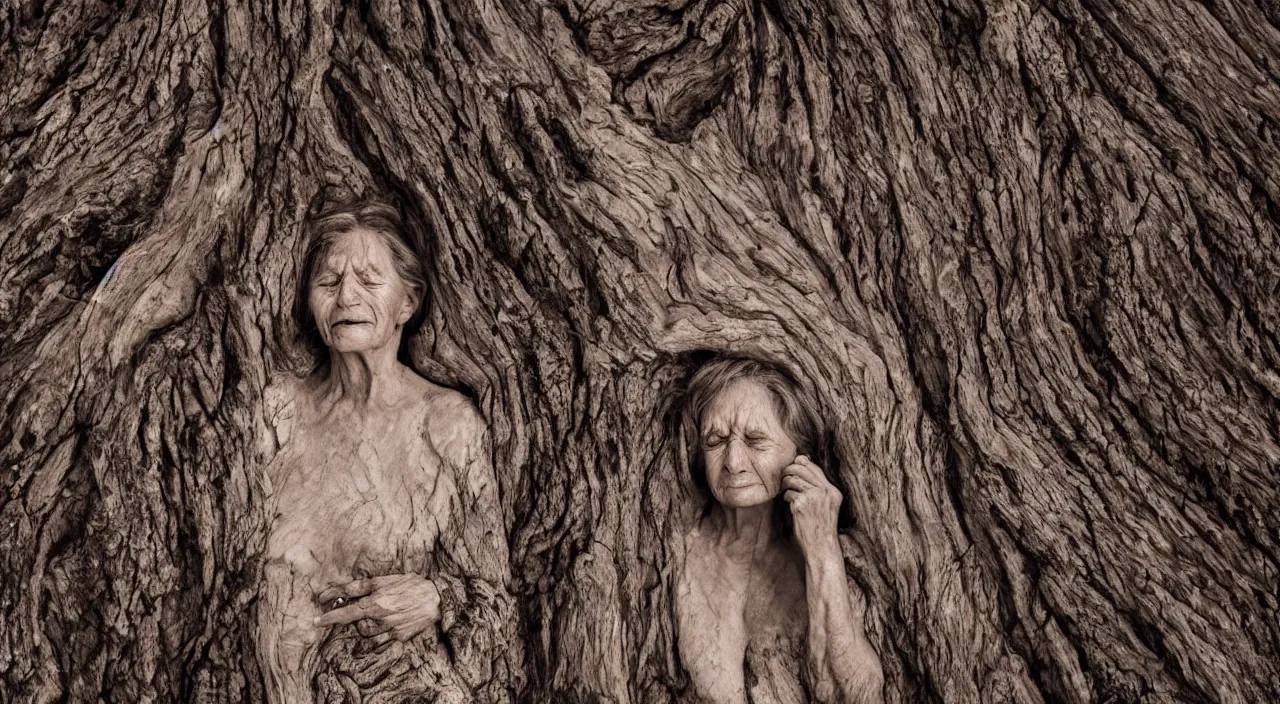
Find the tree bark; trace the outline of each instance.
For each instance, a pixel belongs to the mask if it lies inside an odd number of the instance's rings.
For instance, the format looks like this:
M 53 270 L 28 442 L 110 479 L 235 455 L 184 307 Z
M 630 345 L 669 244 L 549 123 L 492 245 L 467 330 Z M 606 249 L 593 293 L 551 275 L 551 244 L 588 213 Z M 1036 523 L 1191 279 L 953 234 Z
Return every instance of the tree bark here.
M 681 385 L 709 353 L 728 351 L 779 360 L 804 380 L 827 414 L 850 514 L 846 567 L 866 595 L 868 633 L 885 666 L 887 702 L 1260 702 L 1280 699 L 1280 13 L 1266 0 L 1158 3 L 1099 0 L 715 0 L 591 2 L 489 0 L 237 3 L 181 0 L 171 3 L 29 2 L 0 11 L 0 561 L 0 701 L 257 701 L 262 695 L 250 633 L 264 528 L 256 510 L 263 389 L 295 356 L 292 306 L 305 208 L 323 185 L 389 191 L 404 205 L 431 275 L 432 314 L 412 350 L 423 375 L 470 391 L 490 425 L 527 651 L 527 702 L 668 702 L 681 686 L 665 592 L 671 538 L 694 510 L 684 450 L 674 432 Z

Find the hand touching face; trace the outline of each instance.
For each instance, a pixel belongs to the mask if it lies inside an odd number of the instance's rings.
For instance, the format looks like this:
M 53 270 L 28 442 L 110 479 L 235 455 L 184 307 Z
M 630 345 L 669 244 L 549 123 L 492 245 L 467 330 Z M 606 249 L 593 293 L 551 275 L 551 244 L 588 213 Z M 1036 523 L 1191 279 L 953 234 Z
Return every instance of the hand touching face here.
M 728 386 L 715 397 L 704 412 L 701 421 L 701 444 L 709 487 L 716 500 L 726 507 L 743 508 L 768 502 L 778 496 L 781 490 L 782 470 L 796 457 L 796 445 L 785 429 L 778 415 L 771 392 L 758 382 L 742 379 Z
M 310 283 L 308 302 L 322 339 L 332 350 L 340 352 L 355 352 L 381 348 L 388 344 L 398 344 L 400 329 L 413 314 L 417 303 L 396 271 L 391 251 L 376 232 L 358 227 L 339 236 L 317 268 Z
M 805 456 L 801 455 L 783 469 L 784 500 L 790 505 L 797 540 L 807 560 L 837 558 L 840 552 L 837 536 L 837 526 L 840 508 L 843 497 L 839 490 L 827 480 L 824 470 Z

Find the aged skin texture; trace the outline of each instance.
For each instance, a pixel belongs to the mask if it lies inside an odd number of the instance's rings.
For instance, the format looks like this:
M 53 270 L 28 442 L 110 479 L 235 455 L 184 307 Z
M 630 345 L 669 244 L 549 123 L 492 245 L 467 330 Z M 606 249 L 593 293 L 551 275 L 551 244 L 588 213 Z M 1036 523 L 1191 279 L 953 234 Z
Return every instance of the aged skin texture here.
M 797 454 L 797 444 L 780 417 L 774 392 L 748 377 L 733 380 L 711 399 L 699 420 L 699 440 L 708 487 L 714 499 L 709 512 L 684 536 L 685 552 L 675 587 L 679 650 L 697 700 L 721 703 L 880 702 L 883 677 L 879 660 L 865 637 L 860 604 L 855 604 L 845 574 L 837 531 L 841 494 L 807 456 Z M 793 529 L 778 517 L 788 511 Z
M 403 328 L 421 303 L 421 286 L 404 281 L 386 234 L 357 225 L 335 235 L 311 268 L 307 304 L 330 357 L 327 364 L 308 378 L 279 385 L 272 396 L 278 452 L 267 472 L 270 518 L 263 593 L 258 606 L 258 656 L 272 704 L 359 700 L 360 687 L 396 676 L 405 680 L 395 691 L 448 701 L 508 701 L 512 692 L 512 669 L 496 649 L 514 652 L 512 605 L 505 586 L 510 573 L 494 478 L 485 447 L 485 423 L 463 395 L 426 381 L 396 359 Z

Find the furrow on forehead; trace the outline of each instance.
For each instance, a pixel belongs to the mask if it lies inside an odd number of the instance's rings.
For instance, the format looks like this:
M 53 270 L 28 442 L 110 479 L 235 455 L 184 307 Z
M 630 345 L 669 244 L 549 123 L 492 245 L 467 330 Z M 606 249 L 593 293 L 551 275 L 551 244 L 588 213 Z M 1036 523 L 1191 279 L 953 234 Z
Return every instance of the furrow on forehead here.
M 388 266 L 394 266 L 394 253 L 388 235 L 360 226 L 348 230 L 335 232 L 326 236 L 319 253 L 320 265 L 327 265 L 334 261 L 336 256 L 340 261 L 358 263 L 357 270 L 362 266 L 373 267 L 380 271 L 385 270 Z
M 703 412 L 704 416 L 711 414 L 718 416 L 713 420 L 722 420 L 725 413 L 730 415 L 730 422 L 747 428 L 766 429 L 770 423 L 781 424 L 782 420 L 776 393 L 753 379 L 737 379 L 722 389 L 711 398 Z

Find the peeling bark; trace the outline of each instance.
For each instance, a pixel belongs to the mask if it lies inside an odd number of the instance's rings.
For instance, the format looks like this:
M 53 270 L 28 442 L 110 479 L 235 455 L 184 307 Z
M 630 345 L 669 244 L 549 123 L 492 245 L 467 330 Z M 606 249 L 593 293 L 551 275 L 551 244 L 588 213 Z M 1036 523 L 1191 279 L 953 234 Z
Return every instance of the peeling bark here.
M 707 353 L 725 350 L 777 359 L 806 381 L 825 409 L 848 500 L 847 570 L 868 596 L 868 634 L 884 661 L 888 702 L 1253 702 L 1280 699 L 1280 337 L 1280 10 L 1259 0 L 1189 3 L 759 0 L 618 3 L 369 1 L 350 7 L 317 0 L 251 9 L 224 2 L 28 4 L 0 12 L 0 519 L 0 699 L 7 701 L 245 701 L 262 697 L 251 644 L 262 534 L 252 479 L 262 470 L 263 390 L 295 357 L 290 317 L 303 213 L 320 187 L 377 188 L 401 200 L 432 275 L 432 316 L 412 348 L 422 374 L 472 393 L 490 427 L 527 647 L 527 701 L 671 702 L 682 685 L 668 619 L 671 540 L 694 509 L 675 421 L 680 387 Z

